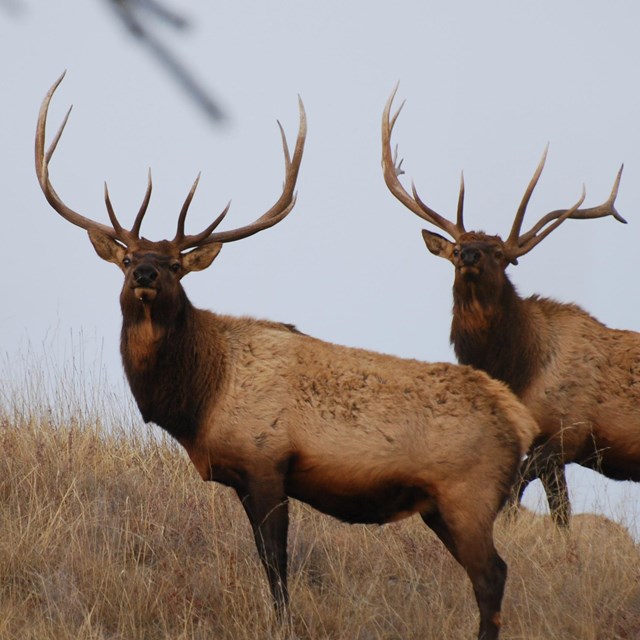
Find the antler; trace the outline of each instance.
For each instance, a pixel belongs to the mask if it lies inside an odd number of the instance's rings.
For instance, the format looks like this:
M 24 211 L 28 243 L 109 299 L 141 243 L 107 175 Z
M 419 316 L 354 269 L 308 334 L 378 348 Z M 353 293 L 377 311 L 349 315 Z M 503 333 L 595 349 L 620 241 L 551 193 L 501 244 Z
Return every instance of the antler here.
M 216 233 L 212 233 L 224 218 L 229 210 L 230 202 L 215 221 L 203 231 L 195 235 L 184 235 L 184 225 L 188 209 L 198 184 L 199 176 L 194 183 L 184 203 L 179 217 L 177 232 L 173 242 L 177 243 L 180 250 L 212 243 L 221 243 L 230 242 L 242 239 L 275 225 L 287 216 L 294 206 L 296 201 L 295 187 L 303 153 L 307 130 L 306 114 L 302 100 L 298 96 L 300 124 L 293 156 L 291 159 L 285 133 L 279 121 L 278 126 L 281 134 L 285 165 L 285 179 L 281 196 L 269 210 L 251 224 L 235 229 Z
M 521 228 L 527 206 L 544 167 L 548 150 L 547 146 L 532 178 L 528 185 L 516 214 L 509 236 L 505 243 L 505 256 L 514 264 L 519 257 L 530 251 L 550 233 L 567 219 L 591 219 L 611 215 L 620 222 L 627 223 L 615 208 L 615 200 L 618 192 L 623 166 L 618 172 L 609 198 L 603 204 L 590 208 L 580 209 L 585 197 L 584 188 L 581 197 L 572 207 L 547 213 L 526 233 L 520 234 Z M 382 165 L 385 182 L 393 195 L 418 216 L 449 234 L 456 241 L 465 231 L 463 220 L 464 180 L 462 175 L 458 201 L 457 216 L 455 225 L 426 205 L 419 197 L 412 182 L 412 198 L 399 182 L 398 176 L 405 172 L 401 168 L 402 161 L 397 163 L 397 149 L 392 155 L 391 146 L 391 135 L 397 119 L 405 103 L 403 102 L 391 118 L 391 106 L 398 88 L 397 84 L 384 107 L 382 122 Z
M 114 239 L 122 240 L 121 234 L 124 230 L 116 221 L 113 228 L 94 221 L 74 211 L 63 202 L 54 189 L 49 179 L 49 163 L 64 130 L 71 112 L 71 106 L 67 112 L 51 144 L 45 154 L 46 121 L 50 102 L 55 91 L 66 75 L 66 70 L 50 88 L 43 101 L 39 113 L 36 132 L 35 149 L 35 163 L 37 176 L 44 195 L 53 208 L 64 218 L 70 222 L 86 230 L 95 229 L 101 231 Z
M 35 157 L 36 173 L 43 192 L 51 206 L 64 218 L 70 222 L 86 230 L 98 230 L 126 245 L 139 238 L 140 227 L 148 206 L 152 189 L 151 173 L 149 172 L 147 189 L 141 206 L 131 230 L 124 229 L 118 221 L 111 203 L 106 182 L 104 190 L 106 206 L 112 227 L 103 224 L 92 220 L 74 211 L 63 202 L 57 194 L 52 185 L 49 178 L 49 163 L 55 151 L 67 123 L 71 111 L 70 107 L 49 147 L 45 154 L 46 124 L 49 106 L 54 93 L 66 75 L 66 70 L 50 88 L 43 101 L 39 113 L 36 132 L 35 151 Z
M 306 115 L 302 101 L 299 96 L 300 125 L 293 158 L 290 157 L 284 130 L 278 121 L 285 158 L 285 180 L 281 196 L 267 212 L 251 224 L 232 230 L 216 233 L 212 233 L 224 218 L 229 209 L 230 202 L 218 217 L 204 231 L 194 235 L 185 235 L 184 228 L 187 212 L 197 187 L 200 176 L 196 179 L 184 203 L 179 216 L 176 235 L 173 241 L 180 251 L 204 244 L 229 242 L 245 238 L 280 222 L 294 207 L 296 200 L 295 187 L 303 153 L 307 129 Z M 139 237 L 140 228 L 150 200 L 152 188 L 151 172 L 149 172 L 147 190 L 131 230 L 124 229 L 117 219 L 109 195 L 108 189 L 105 182 L 105 202 L 112 227 L 92 220 L 74 211 L 59 198 L 49 179 L 49 164 L 69 118 L 71 107 L 67 112 L 62 123 L 45 154 L 46 123 L 49 105 L 53 95 L 65 76 L 66 70 L 51 87 L 43 100 L 38 117 L 35 146 L 35 157 L 36 173 L 43 192 L 51 206 L 66 220 L 86 230 L 98 230 L 128 246 Z
M 465 231 L 463 220 L 464 188 L 464 179 L 462 174 L 458 201 L 456 222 L 455 224 L 442 216 L 426 205 L 420 198 L 413 183 L 412 188 L 413 198 L 399 182 L 398 176 L 405 172 L 401 168 L 402 160 L 397 164 L 397 146 L 393 156 L 391 149 L 391 135 L 397 119 L 404 105 L 404 100 L 394 115 L 390 118 L 391 106 L 399 86 L 396 85 L 385 105 L 382 118 L 382 166 L 385 183 L 393 195 L 409 209 L 423 219 L 441 229 L 457 240 Z
M 547 236 L 568 218 L 577 219 L 593 219 L 611 215 L 620 222 L 625 223 L 627 221 L 616 211 L 615 204 L 624 164 L 621 166 L 616 176 L 609 198 L 602 204 L 591 208 L 579 209 L 585 198 L 584 186 L 580 199 L 571 208 L 552 211 L 544 215 L 530 230 L 523 234 L 520 233 L 521 228 L 527 206 L 544 167 L 548 150 L 548 144 L 526 190 L 516 214 L 510 233 L 505 243 L 505 256 L 512 262 L 516 264 L 517 258 L 529 252 Z

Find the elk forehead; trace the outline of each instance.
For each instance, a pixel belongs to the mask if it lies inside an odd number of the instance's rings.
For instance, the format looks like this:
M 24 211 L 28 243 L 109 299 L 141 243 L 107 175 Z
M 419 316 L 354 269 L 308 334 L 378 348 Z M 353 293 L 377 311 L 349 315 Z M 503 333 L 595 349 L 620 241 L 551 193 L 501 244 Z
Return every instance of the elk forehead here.
M 481 244 L 490 245 L 504 250 L 504 242 L 499 235 L 489 235 L 482 231 L 478 232 L 466 232 L 460 235 L 456 243 L 461 246 L 471 244 Z
M 489 235 L 481 231 L 479 232 L 466 232 L 460 235 L 455 243 L 455 247 L 460 250 L 462 256 L 465 251 L 479 251 L 488 254 L 499 254 L 501 257 L 507 255 L 507 249 L 503 240 L 497 235 Z M 458 255 L 454 250 L 454 258 Z
M 128 254 L 137 259 L 140 259 L 145 256 L 152 256 L 158 259 L 179 259 L 181 254 L 176 244 L 167 240 L 157 241 L 150 241 L 145 238 L 141 238 L 129 244 L 126 248 Z

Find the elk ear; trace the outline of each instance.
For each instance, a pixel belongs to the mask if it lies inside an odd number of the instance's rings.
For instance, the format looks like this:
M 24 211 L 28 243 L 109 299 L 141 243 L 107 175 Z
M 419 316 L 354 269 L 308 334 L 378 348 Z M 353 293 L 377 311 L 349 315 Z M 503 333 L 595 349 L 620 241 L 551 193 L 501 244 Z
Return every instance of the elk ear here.
M 219 253 L 222 247 L 222 243 L 214 243 L 201 246 L 183 255 L 182 260 L 182 267 L 187 272 L 203 270 L 210 266 L 210 265 Z
M 97 253 L 102 259 L 113 263 L 122 268 L 122 262 L 126 254 L 126 248 L 109 236 L 101 231 L 91 228 L 88 232 L 89 237 Z
M 423 238 L 427 247 L 432 254 L 450 260 L 452 259 L 454 244 L 442 236 L 433 232 L 426 230 L 422 230 Z

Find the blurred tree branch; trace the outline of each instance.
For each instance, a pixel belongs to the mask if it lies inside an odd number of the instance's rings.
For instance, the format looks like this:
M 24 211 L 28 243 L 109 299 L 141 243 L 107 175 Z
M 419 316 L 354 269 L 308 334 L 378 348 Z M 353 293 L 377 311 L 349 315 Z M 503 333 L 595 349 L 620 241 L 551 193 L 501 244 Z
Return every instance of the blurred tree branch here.
M 188 68 L 148 26 L 154 19 L 167 25 L 176 30 L 188 30 L 190 25 L 187 19 L 158 0 L 106 0 L 130 34 L 149 49 L 152 54 L 181 88 L 200 108 L 212 120 L 219 122 L 226 119 L 226 114 L 205 88 L 200 83 Z M 0 0 L 0 10 L 16 16 L 26 11 L 26 5 L 20 0 Z
M 147 11 L 174 27 L 179 29 L 188 28 L 189 25 L 186 19 L 164 6 L 155 0 L 109 0 L 129 29 L 136 35 L 146 34 L 136 14 L 137 8 L 143 11 Z
M 216 102 L 199 83 L 183 63 L 170 51 L 168 47 L 147 28 L 143 20 L 146 13 L 176 29 L 189 29 L 189 24 L 187 19 L 163 5 L 157 0 L 107 0 L 130 33 L 149 49 L 156 58 L 181 87 L 212 120 L 220 121 L 225 119 L 225 114 Z
M 14 15 L 18 15 L 25 10 L 25 5 L 19 0 L 0 0 L 0 8 L 5 11 Z

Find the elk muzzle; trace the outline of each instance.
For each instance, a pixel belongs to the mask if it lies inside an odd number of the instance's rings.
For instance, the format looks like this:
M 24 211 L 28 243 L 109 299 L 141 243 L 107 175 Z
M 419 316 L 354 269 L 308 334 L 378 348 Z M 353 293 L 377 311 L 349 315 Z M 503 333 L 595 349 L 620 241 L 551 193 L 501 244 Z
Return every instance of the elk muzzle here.
M 137 287 L 151 287 L 158 276 L 158 272 L 156 268 L 149 264 L 142 264 L 135 268 L 133 275 L 136 288 Z
M 158 277 L 159 273 L 157 269 L 152 265 L 148 263 L 143 263 L 135 268 L 133 275 L 133 287 L 135 296 L 142 302 L 149 302 L 155 299 L 157 291 L 153 286 Z
M 462 247 L 460 255 L 461 263 L 463 267 L 470 267 L 475 266 L 478 262 L 481 255 L 481 251 L 476 247 L 471 246 L 469 247 Z

